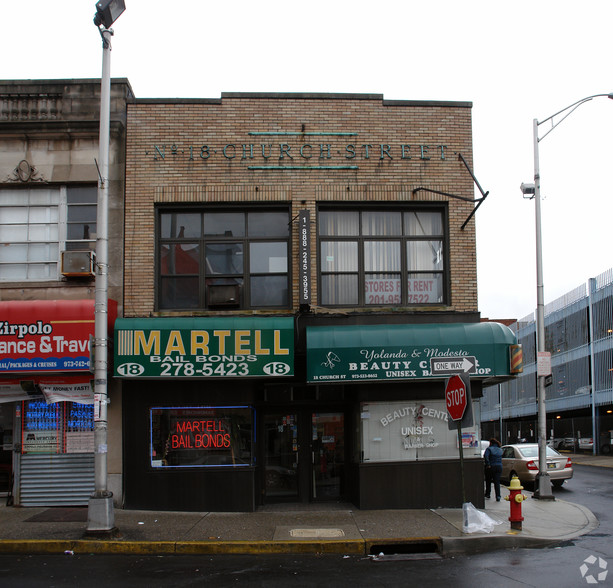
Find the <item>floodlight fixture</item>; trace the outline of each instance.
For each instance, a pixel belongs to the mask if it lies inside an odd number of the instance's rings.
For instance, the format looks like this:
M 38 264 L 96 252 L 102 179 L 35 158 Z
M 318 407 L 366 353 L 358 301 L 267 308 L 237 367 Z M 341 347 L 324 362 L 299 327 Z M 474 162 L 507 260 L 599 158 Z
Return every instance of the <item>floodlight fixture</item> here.
M 94 24 L 99 27 L 102 25 L 108 30 L 125 10 L 125 4 L 124 0 L 101 0 L 96 3 L 96 9 L 97 11 L 94 17 Z

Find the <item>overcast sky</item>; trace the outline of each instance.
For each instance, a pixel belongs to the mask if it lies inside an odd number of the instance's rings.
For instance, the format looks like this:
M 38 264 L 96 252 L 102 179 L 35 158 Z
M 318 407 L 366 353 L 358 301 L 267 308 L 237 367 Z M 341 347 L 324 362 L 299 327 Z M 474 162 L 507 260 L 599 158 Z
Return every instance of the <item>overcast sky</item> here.
M 541 121 L 583 97 L 613 91 L 611 35 L 613 1 L 591 0 L 581 3 L 564 0 L 516 0 L 512 2 L 485 0 L 390 0 L 379 2 L 355 0 L 291 1 L 126 0 L 127 9 L 113 27 L 112 77 L 127 77 L 137 97 L 219 98 L 222 92 L 338 92 L 383 94 L 386 99 L 472 101 L 475 176 L 489 196 L 476 214 L 478 250 L 479 309 L 485 318 L 522 318 L 536 309 L 536 271 L 534 200 L 523 200 L 519 184 L 534 181 L 532 119 Z M 613 198 L 613 101 L 598 97 L 577 110 L 540 143 L 544 285 L 546 304 L 613 267 L 611 251 Z M 2 3 L 0 78 L 9 79 L 99 78 L 101 74 L 101 39 L 93 23 L 95 0 L 23 0 Z

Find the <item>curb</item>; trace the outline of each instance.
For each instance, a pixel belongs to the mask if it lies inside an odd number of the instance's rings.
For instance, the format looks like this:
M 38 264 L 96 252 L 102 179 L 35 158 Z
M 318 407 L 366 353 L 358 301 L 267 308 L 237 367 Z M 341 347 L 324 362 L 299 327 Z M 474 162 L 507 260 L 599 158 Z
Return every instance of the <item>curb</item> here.
M 384 554 L 413 554 L 436 553 L 442 556 L 479 553 L 510 548 L 524 548 L 547 547 L 560 543 L 562 539 L 527 537 L 518 535 L 500 536 L 487 536 L 473 537 L 433 537 L 376 539 L 304 541 L 129 541 L 81 539 L 77 540 L 0 540 L 0 554 L 72 555 L 76 554 L 139 555 L 251 555 L 284 554 L 305 555 L 318 554 L 368 556 Z

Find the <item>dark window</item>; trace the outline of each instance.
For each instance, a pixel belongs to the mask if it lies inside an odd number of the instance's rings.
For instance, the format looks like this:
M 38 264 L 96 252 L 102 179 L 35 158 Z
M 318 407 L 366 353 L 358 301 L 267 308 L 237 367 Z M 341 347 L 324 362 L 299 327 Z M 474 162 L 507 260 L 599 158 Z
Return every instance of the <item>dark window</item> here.
M 286 308 L 289 304 L 288 266 L 289 250 L 289 215 L 287 211 L 274 210 L 242 211 L 182 211 L 161 209 L 159 213 L 158 266 L 158 305 L 160 309 L 239 308 Z
M 253 464 L 253 409 L 249 407 L 156 407 L 150 409 L 151 428 L 150 459 L 151 466 L 155 468 L 175 467 L 248 466 Z
M 420 209 L 371 210 L 333 209 L 321 208 L 318 217 L 319 239 L 320 301 L 323 306 L 347 305 L 351 306 L 398 305 L 425 305 L 446 303 L 445 213 L 443 208 Z

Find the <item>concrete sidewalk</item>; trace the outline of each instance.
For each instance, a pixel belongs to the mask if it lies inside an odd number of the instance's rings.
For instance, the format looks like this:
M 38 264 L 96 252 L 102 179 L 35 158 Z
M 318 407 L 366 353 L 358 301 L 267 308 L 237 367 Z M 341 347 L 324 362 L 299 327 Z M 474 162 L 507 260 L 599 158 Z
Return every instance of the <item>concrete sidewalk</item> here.
M 496 523 L 491 533 L 463 533 L 463 509 L 360 510 L 349 504 L 281 505 L 264 507 L 252 513 L 183 512 L 115 510 L 116 535 L 99 539 L 86 537 L 87 508 L 0 507 L 0 553 L 109 553 L 142 554 L 332 553 L 348 555 L 368 555 L 400 553 L 430 552 L 445 555 L 476 552 L 515 547 L 543 547 L 570 540 L 595 529 L 599 522 L 586 507 L 558 499 L 551 501 L 532 499 L 532 492 L 522 491 L 530 498 L 522 503 L 524 521 L 522 531 L 510 530 L 509 503 L 504 498 L 509 492 L 504 488 L 502 501 L 487 500 L 484 511 Z M 613 468 L 613 458 L 572 455 L 573 463 Z

